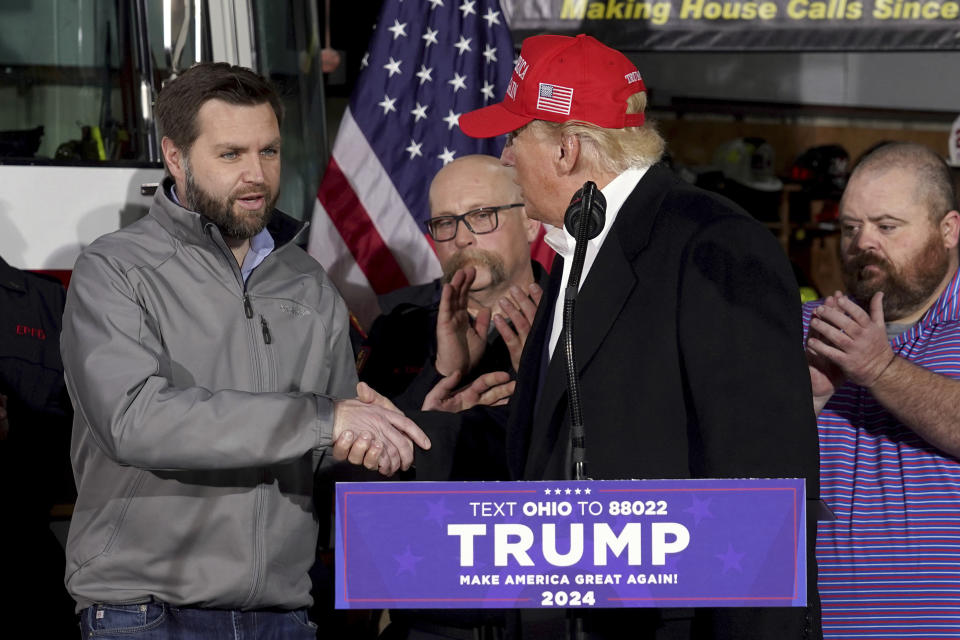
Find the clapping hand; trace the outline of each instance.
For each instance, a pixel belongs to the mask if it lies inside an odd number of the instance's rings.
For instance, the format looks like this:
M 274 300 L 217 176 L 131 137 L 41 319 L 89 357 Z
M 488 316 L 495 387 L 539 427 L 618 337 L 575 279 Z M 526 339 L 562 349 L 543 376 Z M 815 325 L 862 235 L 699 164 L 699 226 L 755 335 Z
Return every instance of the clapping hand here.
M 530 330 L 543 293 L 542 289 L 536 284 L 532 282 L 524 292 L 517 286 L 512 286 L 509 291 L 509 296 L 501 299 L 499 304 L 507 318 L 500 314 L 494 315 L 493 320 L 494 324 L 504 341 L 509 351 L 514 372 L 518 370 L 523 347 Z
M 463 377 L 478 363 L 486 348 L 491 313 L 489 309 L 481 309 L 472 323 L 468 309 L 469 292 L 476 276 L 476 268 L 468 267 L 456 272 L 449 283 L 444 284 L 438 311 L 437 328 L 437 352 L 435 368 L 441 375 L 448 376 L 458 372 Z
M 477 405 L 493 406 L 506 404 L 513 392 L 516 383 L 506 371 L 488 373 L 480 376 L 470 384 L 458 390 L 457 385 L 460 379 L 459 372 L 450 375 L 439 381 L 424 399 L 422 410 L 426 411 L 431 410 L 451 412 L 457 412 L 465 410 Z

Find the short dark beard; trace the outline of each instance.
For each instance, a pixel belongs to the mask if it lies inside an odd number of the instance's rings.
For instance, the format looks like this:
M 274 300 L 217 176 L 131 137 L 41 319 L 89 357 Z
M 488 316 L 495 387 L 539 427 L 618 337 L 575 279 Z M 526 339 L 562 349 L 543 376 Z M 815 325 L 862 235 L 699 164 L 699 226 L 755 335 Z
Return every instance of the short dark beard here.
M 241 192 L 232 194 L 222 199 L 218 199 L 207 192 L 197 184 L 188 164 L 185 168 L 185 191 L 184 198 L 187 208 L 208 217 L 219 229 L 226 239 L 244 240 L 249 239 L 261 232 L 271 220 L 279 193 L 275 194 L 265 185 L 248 189 Z M 262 212 L 240 215 L 234 214 L 234 202 L 245 195 L 256 192 L 264 193 L 266 206 Z
M 929 299 L 943 280 L 949 268 L 949 253 L 938 234 L 934 231 L 921 251 L 904 267 L 898 268 L 882 257 L 872 253 L 859 253 L 842 257 L 842 276 L 848 295 L 863 308 L 867 310 L 874 293 L 882 290 L 884 294 L 882 303 L 885 320 L 889 322 L 907 317 L 921 308 Z M 865 281 L 861 276 L 862 269 L 869 265 L 877 265 L 883 272 Z
M 496 253 L 482 249 L 474 248 L 469 248 L 453 255 L 446 263 L 443 268 L 444 273 L 443 281 L 449 283 L 456 271 L 468 266 L 486 266 L 490 274 L 490 282 L 484 289 L 494 289 L 505 283 L 507 278 L 505 266 L 502 258 Z

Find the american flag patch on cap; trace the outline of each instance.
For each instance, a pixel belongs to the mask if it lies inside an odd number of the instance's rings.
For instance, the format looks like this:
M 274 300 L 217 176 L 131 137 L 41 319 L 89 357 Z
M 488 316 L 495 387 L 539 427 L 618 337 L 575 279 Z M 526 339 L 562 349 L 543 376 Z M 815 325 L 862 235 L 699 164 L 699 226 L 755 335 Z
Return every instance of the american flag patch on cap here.
M 569 116 L 571 108 L 573 95 L 573 89 L 571 88 L 545 83 L 540 83 L 536 109 Z

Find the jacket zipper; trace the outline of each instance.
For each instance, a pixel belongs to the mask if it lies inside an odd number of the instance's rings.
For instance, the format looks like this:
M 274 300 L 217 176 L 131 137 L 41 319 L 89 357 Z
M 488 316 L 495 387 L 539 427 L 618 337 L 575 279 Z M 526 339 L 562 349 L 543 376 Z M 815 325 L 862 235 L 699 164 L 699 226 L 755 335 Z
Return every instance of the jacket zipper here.
M 264 504 L 267 498 L 266 489 L 267 474 L 266 470 L 260 470 L 260 480 L 257 490 L 256 502 L 254 514 L 254 539 L 253 544 L 254 566 L 254 573 L 251 588 L 246 601 L 247 605 L 254 604 L 261 591 L 264 561 L 263 556 L 263 520 Z
M 268 478 L 267 470 L 261 470 L 254 514 L 254 538 L 253 542 L 254 570 L 253 579 L 246 603 L 254 603 L 262 588 L 264 567 L 263 562 L 263 514 L 267 497 L 265 484 Z M 254 312 L 250 298 L 236 262 L 231 260 L 232 254 L 228 251 L 223 252 L 234 272 L 243 293 L 242 299 L 245 317 L 249 320 L 254 320 Z M 258 385 L 262 391 L 265 385 L 265 367 L 269 366 L 261 359 L 259 346 L 251 333 L 251 341 L 257 374 Z M 265 319 L 260 315 L 262 333 L 264 341 L 267 345 L 272 344 L 272 337 Z M 227 249 L 224 244 L 220 250 Z M 211 229 L 211 238 L 213 233 Z
M 264 568 L 262 521 L 265 508 L 265 503 L 268 497 L 265 485 L 267 478 L 266 470 L 260 469 L 260 481 L 256 491 L 256 500 L 253 517 L 254 521 L 253 544 L 253 570 L 252 583 L 245 604 L 254 604 L 262 589 Z M 259 390 L 263 392 L 266 382 L 265 370 L 267 366 L 260 354 L 260 348 L 254 337 L 255 333 L 250 334 L 257 376 Z M 244 315 L 249 320 L 254 321 L 255 315 L 249 295 L 244 284 L 243 301 Z M 264 317 L 260 315 L 260 326 L 264 341 L 267 345 L 271 344 L 272 339 Z
M 261 325 L 264 341 L 266 345 L 270 345 L 272 342 L 272 337 L 267 323 L 264 317 L 261 315 L 260 317 Z

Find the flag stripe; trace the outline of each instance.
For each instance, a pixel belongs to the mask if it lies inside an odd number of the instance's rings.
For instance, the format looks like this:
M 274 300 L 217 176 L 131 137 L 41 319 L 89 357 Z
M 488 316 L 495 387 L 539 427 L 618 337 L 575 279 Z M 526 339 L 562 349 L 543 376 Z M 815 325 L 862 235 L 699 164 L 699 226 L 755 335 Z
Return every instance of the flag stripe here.
M 379 311 L 377 298 L 372 287 L 319 199 L 316 199 L 309 236 L 309 250 L 312 256 L 320 262 L 329 276 L 339 289 L 341 294 L 348 302 L 351 312 L 356 315 L 361 325 L 369 327 L 371 323 L 363 321 L 364 316 L 374 318 Z
M 377 230 L 364 207 L 342 172 L 335 157 L 330 160 L 324 180 L 319 188 L 318 197 L 344 241 L 376 293 L 383 293 L 409 284 L 403 271 Z
M 425 232 L 410 211 L 368 140 L 368 136 L 360 127 L 354 118 L 352 109 L 348 107 L 342 119 L 336 143 L 333 150 L 333 157 L 339 165 L 380 236 L 393 253 L 408 282 L 414 283 L 426 282 L 440 276 L 440 267 L 434 251 L 425 238 Z M 426 193 L 429 186 L 429 180 L 422 180 L 419 186 Z M 376 293 L 385 293 L 391 289 L 383 290 L 378 289 Z

